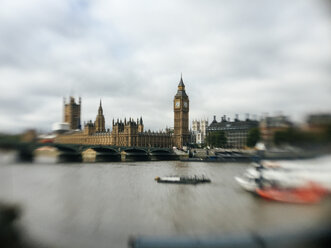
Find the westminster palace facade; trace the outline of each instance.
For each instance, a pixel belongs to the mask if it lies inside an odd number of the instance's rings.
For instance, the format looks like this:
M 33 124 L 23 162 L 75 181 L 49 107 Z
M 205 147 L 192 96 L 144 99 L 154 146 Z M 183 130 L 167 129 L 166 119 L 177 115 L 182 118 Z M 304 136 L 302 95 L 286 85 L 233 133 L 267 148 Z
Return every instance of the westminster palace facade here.
M 189 99 L 186 93 L 184 83 L 182 77 L 181 77 L 176 94 L 173 101 L 174 121 L 174 128 L 173 132 L 169 130 L 162 132 L 157 132 L 145 131 L 142 118 L 135 120 L 131 118 L 122 120 L 117 119 L 112 121 L 112 130 L 105 130 L 105 118 L 103 114 L 103 110 L 101 100 L 99 106 L 98 113 L 94 122 L 90 121 L 84 124 L 83 130 L 77 131 L 80 127 L 80 121 L 81 99 L 79 98 L 78 104 L 75 103 L 75 99 L 71 96 L 69 103 L 64 102 L 64 122 L 70 123 L 69 124 L 71 131 L 57 136 L 55 140 L 56 143 L 75 144 L 104 145 L 131 147 L 157 147 L 170 148 L 174 146 L 181 148 L 189 143 L 190 139 L 189 126 Z

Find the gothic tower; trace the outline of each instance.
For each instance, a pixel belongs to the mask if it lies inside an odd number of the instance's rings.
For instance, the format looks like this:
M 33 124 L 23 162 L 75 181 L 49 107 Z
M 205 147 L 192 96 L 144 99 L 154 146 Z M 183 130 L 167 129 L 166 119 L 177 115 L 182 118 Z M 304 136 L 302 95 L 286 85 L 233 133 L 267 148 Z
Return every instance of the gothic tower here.
M 138 128 L 138 133 L 142 133 L 144 131 L 144 127 L 142 118 L 141 116 L 139 121 L 137 118 Z
M 107 131 L 105 129 L 105 118 L 104 118 L 102 106 L 101 101 L 100 99 L 100 106 L 99 104 L 98 114 L 95 121 L 95 128 L 96 132 L 103 132 Z
M 70 99 L 69 103 L 66 103 L 65 97 L 64 100 L 64 122 L 69 123 L 70 129 L 74 130 L 77 129 L 81 129 L 80 119 L 81 111 L 81 98 L 79 98 L 79 103 L 77 104 L 76 105 L 74 97 L 70 97 Z
M 174 144 L 177 148 L 181 148 L 189 143 L 189 99 L 185 91 L 185 86 L 182 79 L 182 75 L 179 83 L 177 92 L 174 98 Z

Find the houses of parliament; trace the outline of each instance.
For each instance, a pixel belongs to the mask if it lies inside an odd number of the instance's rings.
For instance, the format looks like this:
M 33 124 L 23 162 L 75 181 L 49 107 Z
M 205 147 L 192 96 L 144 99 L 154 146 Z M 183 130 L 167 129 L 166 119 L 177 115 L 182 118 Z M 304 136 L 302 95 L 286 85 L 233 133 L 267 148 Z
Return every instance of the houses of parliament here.
M 101 100 L 96 118 L 94 122 L 90 121 L 84 124 L 83 130 L 81 131 L 80 121 L 81 109 L 81 99 L 76 103 L 74 98 L 70 96 L 70 100 L 68 103 L 64 101 L 64 122 L 68 123 L 71 130 L 71 132 L 67 132 L 57 136 L 55 140 L 56 143 L 73 144 L 105 145 L 131 147 L 157 147 L 170 148 L 174 146 L 181 148 L 189 143 L 190 138 L 189 129 L 189 100 L 182 77 L 178 85 L 177 92 L 173 100 L 174 122 L 174 127 L 173 131 L 167 130 L 164 132 L 153 132 L 144 130 L 144 124 L 142 118 L 135 120 L 131 118 L 122 120 L 117 119 L 112 121 L 112 130 L 106 130 L 105 125 L 105 118 L 103 114 L 103 110 Z M 80 131 L 73 131 L 78 129 Z

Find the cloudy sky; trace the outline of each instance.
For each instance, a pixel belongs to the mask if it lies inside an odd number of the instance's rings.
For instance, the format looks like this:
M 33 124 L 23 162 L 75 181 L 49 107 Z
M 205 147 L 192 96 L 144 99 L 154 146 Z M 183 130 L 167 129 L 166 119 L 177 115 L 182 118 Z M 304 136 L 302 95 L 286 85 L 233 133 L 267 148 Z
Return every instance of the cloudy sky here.
M 236 0 L 231 1 L 207 0 L 121 0 L 117 1 L 109 0 L 1 0 L 0 16 L 0 132 L 18 132 L 32 127 L 45 131 L 50 130 L 52 123 L 62 121 L 62 102 L 64 96 L 82 96 L 82 120 L 95 119 L 100 98 L 102 99 L 107 128 L 111 127 L 111 118 L 143 117 L 146 129 L 159 130 L 173 125 L 173 98 L 176 92 L 181 72 L 190 98 L 190 119 L 219 117 L 225 114 L 232 118 L 237 112 L 242 119 L 248 113 L 260 116 L 264 113 L 271 115 L 282 112 L 298 122 L 311 112 L 331 112 L 331 5 L 329 1 L 309 0 L 258 1 Z

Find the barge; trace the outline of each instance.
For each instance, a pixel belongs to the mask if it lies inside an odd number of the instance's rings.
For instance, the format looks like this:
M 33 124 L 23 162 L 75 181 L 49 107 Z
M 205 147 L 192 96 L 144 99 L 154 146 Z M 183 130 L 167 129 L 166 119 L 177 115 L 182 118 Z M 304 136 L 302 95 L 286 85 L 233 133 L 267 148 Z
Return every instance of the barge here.
M 178 176 L 167 176 L 165 177 L 156 177 L 155 180 L 156 181 L 159 183 L 165 183 L 184 184 L 191 184 L 206 183 L 210 183 L 211 181 L 211 180 L 203 176 L 202 177 L 192 176 L 194 177 Z

